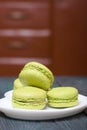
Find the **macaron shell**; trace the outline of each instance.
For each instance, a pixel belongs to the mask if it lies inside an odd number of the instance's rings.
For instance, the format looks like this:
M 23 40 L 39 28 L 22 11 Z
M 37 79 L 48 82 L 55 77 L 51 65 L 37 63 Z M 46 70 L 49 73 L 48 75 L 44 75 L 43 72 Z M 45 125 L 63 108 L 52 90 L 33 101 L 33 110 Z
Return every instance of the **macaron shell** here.
M 41 103 L 37 103 L 33 104 L 35 103 L 30 104 L 28 103 L 29 104 L 25 103 L 16 102 L 13 100 L 12 104 L 14 108 L 19 108 L 26 109 L 37 110 L 44 109 L 46 107 L 46 103 L 44 102 L 40 104 Z
M 54 79 L 53 73 L 52 73 L 50 69 L 49 69 L 44 65 L 40 63 L 36 62 L 30 62 L 26 64 L 25 65 L 23 69 L 23 70 L 26 69 L 35 69 L 36 71 L 36 69 L 42 72 L 43 73 L 50 79 L 51 83 L 53 83 Z
M 21 71 L 21 73 L 19 75 L 20 80 L 23 84 L 33 86 L 38 87 L 45 90 L 48 90 L 51 86 L 50 80 L 41 72 L 37 70 L 32 69 L 28 69 L 28 70 Z
M 66 87 L 57 87 L 52 89 L 47 93 L 48 97 L 54 97 L 60 99 L 70 99 L 71 97 L 71 99 L 77 96 L 78 96 L 78 90 L 77 89 L 73 87 L 69 87 L 65 86 Z
M 54 102 L 49 102 L 49 106 L 56 108 L 61 108 L 72 107 L 78 105 L 78 100 L 74 101 L 73 102 L 71 101 L 67 103 L 68 102 L 64 103 L 62 100 L 61 103 L 54 103 L 56 102 L 52 103 Z
M 23 87 L 23 85 L 21 81 L 20 82 L 19 78 L 18 78 L 14 80 L 13 85 L 13 89 L 17 89 L 21 87 Z
M 27 102 L 31 99 L 37 100 L 38 99 L 42 100 L 42 99 L 46 98 L 46 91 L 43 90 L 39 88 L 28 86 L 14 90 L 12 95 L 14 95 L 12 96 L 18 100 L 20 100 L 27 101 Z

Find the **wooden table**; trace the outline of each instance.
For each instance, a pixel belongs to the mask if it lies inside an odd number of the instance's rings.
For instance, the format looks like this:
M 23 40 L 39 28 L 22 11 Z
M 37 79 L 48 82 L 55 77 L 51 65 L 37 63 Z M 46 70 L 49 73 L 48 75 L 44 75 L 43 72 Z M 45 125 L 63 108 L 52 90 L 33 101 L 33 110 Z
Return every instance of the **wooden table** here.
M 87 130 L 87 115 L 83 112 L 79 113 L 79 114 L 64 118 L 52 120 L 37 121 L 23 120 L 19 120 L 10 118 L 6 116 L 2 113 L 0 113 L 0 130 Z M 79 93 L 84 95 L 87 96 L 87 77 L 55 77 L 55 81 L 53 87 L 60 86 L 75 86 L 79 91 Z M 10 90 L 13 89 L 13 82 L 16 77 L 0 77 L 0 98 L 2 98 L 5 92 Z

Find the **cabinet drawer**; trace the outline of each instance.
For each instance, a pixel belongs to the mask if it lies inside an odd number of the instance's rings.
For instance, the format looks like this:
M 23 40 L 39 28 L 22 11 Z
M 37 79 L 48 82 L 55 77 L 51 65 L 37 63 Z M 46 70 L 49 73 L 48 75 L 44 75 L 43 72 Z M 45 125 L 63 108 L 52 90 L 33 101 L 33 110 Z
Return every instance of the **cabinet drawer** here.
M 0 57 L 50 57 L 51 49 L 50 38 L 48 37 L 22 37 L 24 38 L 20 37 L 4 37 L 6 38 L 2 37 L 4 38 L 1 37 L 0 40 Z
M 36 2 L 0 2 L 0 28 L 48 28 L 50 24 L 49 22 L 50 18 L 50 5 L 48 1 L 41 1 L 43 2 L 38 1 Z

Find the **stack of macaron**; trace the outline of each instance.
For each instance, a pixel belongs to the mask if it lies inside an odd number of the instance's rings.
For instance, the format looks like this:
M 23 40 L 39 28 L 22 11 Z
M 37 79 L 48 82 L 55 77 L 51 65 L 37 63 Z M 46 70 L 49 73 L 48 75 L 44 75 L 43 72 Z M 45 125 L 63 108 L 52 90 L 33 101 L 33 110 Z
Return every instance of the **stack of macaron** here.
M 18 78 L 14 81 L 13 87 L 14 89 L 13 88 L 12 101 L 12 105 L 15 107 L 20 108 L 41 109 L 45 108 L 47 101 L 47 91 L 51 89 L 52 86 L 54 81 L 54 77 L 52 72 L 44 65 L 40 63 L 36 62 L 30 62 L 26 64 L 25 65 L 19 74 Z
M 19 108 L 32 109 L 43 109 L 47 106 L 45 105 L 49 105 L 49 107 L 60 108 L 70 107 L 75 106 L 78 104 L 78 90 L 74 87 L 69 86 L 59 87 L 52 88 L 52 86 L 54 82 L 54 76 L 52 72 L 44 65 L 40 63 L 36 62 L 30 62 L 26 64 L 25 65 L 21 71 L 20 72 L 18 78 L 14 81 L 13 88 L 12 99 L 12 103 L 13 107 Z

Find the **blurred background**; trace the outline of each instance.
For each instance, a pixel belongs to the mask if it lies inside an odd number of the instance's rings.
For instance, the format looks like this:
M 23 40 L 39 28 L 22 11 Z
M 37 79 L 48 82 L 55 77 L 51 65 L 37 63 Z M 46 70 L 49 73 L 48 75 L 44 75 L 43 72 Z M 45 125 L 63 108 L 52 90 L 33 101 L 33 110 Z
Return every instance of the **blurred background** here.
M 53 71 L 54 75 L 63 76 L 61 75 L 74 76 L 78 76 L 87 75 L 87 1 L 85 0 L 0 0 L 0 76 L 17 76 L 24 65 L 28 62 L 32 61 L 36 61 L 41 63 L 45 65 L 50 69 Z

